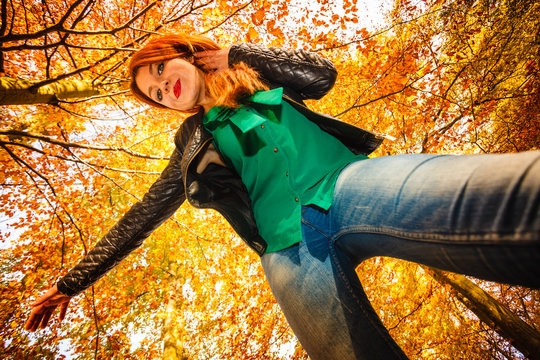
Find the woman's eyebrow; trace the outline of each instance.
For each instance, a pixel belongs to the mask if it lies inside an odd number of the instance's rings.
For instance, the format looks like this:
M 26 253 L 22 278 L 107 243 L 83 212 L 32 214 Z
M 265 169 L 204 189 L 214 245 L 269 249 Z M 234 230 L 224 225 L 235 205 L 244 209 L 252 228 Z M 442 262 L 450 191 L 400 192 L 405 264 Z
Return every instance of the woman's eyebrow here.
M 153 67 L 153 64 L 149 64 L 148 68 L 149 70 L 149 74 L 153 77 L 154 77 L 153 70 L 152 65 Z M 148 93 L 150 98 L 152 98 L 152 88 L 151 84 L 148 88 Z

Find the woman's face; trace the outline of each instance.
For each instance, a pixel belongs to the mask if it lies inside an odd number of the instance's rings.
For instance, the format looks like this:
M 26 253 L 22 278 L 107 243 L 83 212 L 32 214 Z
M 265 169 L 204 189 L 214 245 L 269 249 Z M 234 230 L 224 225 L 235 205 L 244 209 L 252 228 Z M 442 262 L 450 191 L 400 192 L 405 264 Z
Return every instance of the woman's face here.
M 192 109 L 199 105 L 206 107 L 207 99 L 205 93 L 204 73 L 198 68 L 186 60 L 179 58 L 178 58 L 143 66 L 139 68 L 135 77 L 135 81 L 138 88 L 147 96 L 153 100 L 169 108 L 183 111 Z

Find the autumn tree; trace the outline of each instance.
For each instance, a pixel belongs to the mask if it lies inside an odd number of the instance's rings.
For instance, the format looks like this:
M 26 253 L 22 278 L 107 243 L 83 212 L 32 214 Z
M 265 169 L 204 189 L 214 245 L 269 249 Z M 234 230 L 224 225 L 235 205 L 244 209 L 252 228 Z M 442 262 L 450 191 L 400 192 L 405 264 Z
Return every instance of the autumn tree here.
M 171 307 L 182 315 L 184 304 L 182 291 L 171 297 L 180 288 L 179 279 L 192 279 L 194 272 L 184 266 L 171 272 L 171 265 L 186 261 L 192 268 L 201 260 L 204 273 L 208 248 L 186 224 L 208 221 L 223 224 L 214 213 L 192 218 L 181 210 L 171 224 L 162 227 L 131 259 L 112 271 L 111 276 L 75 300 L 69 323 L 64 329 L 54 325 L 52 330 L 36 337 L 21 333 L 20 327 L 29 311 L 17 305 L 52 283 L 77 261 L 133 202 L 141 197 L 165 164 L 173 145 L 171 139 L 181 119 L 176 113 L 164 113 L 144 108 L 125 95 L 127 80 L 124 64 L 135 49 L 141 47 L 151 34 L 178 31 L 205 33 L 222 33 L 223 43 L 231 43 L 255 19 L 261 24 L 266 16 L 286 14 L 286 7 L 268 2 L 165 1 L 121 3 L 112 1 L 33 2 L 2 2 L 2 98 L 3 104 L 26 104 L 22 106 L 3 107 L 0 134 L 2 170 L 2 210 L 12 232 L 2 231 L 2 240 L 6 247 L 2 254 L 2 355 L 16 358 L 53 357 L 67 347 L 80 357 L 157 359 L 161 353 L 161 339 L 165 338 L 170 349 L 170 334 L 192 334 L 177 327 L 184 322 L 181 317 L 172 322 Z M 249 32 L 255 37 L 258 31 L 279 34 L 279 30 L 264 23 Z M 262 330 L 257 338 L 277 342 L 269 327 L 267 335 Z M 268 347 L 254 345 L 254 352 L 269 352 Z M 173 251 L 170 244 L 183 247 L 185 251 Z M 180 277 L 182 271 L 188 271 L 191 277 Z M 249 316 L 258 324 L 257 312 Z M 79 86 L 67 96 L 65 90 Z M 227 348 L 231 353 L 239 343 Z M 291 339 L 290 333 L 279 340 Z M 270 295 L 267 290 L 263 297 L 268 300 Z M 201 228 L 199 233 L 204 234 L 209 230 Z M 214 242 L 221 239 L 209 235 Z M 200 319 L 201 327 L 208 321 Z M 278 317 L 286 330 L 283 319 Z
M 243 41 L 317 50 L 336 63 L 340 74 L 335 88 L 325 99 L 308 105 L 352 123 L 396 138 L 385 142 L 376 155 L 419 152 L 469 153 L 523 150 L 538 147 L 538 5 L 533 1 L 420 1 L 396 0 L 380 29 L 366 29 L 361 8 L 353 1 L 332 2 L 224 1 L 79 1 L 3 2 L 0 29 L 2 79 L 0 91 L 1 107 L 0 144 L 2 216 L 0 275 L 0 356 L 8 358 L 54 358 L 69 353 L 79 358 L 155 359 L 161 357 L 199 359 L 260 359 L 305 358 L 271 295 L 255 255 L 248 250 L 219 215 L 185 205 L 135 252 L 99 283 L 74 300 L 66 323 L 32 335 L 20 330 L 29 312 L 26 306 L 38 291 L 51 285 L 85 253 L 146 190 L 160 172 L 174 146 L 171 139 L 182 118 L 178 113 L 152 110 L 137 103 L 126 93 L 126 61 L 155 33 L 183 31 L 209 35 L 223 45 Z M 479 321 L 454 288 L 444 286 L 418 265 L 378 257 L 362 264 L 358 272 L 372 302 L 391 334 L 411 358 L 455 359 L 520 358 L 520 354 L 480 316 Z M 474 281 L 536 331 L 539 325 L 539 291 Z
M 327 112 L 338 107 L 339 100 L 349 105 L 335 113 L 348 121 L 395 137 L 396 141 L 387 141 L 378 152 L 382 154 L 413 152 L 469 153 L 526 150 L 538 147 L 538 74 L 538 43 L 531 35 L 539 27 L 538 5 L 533 2 L 420 2 L 398 1 L 389 15 L 392 25 L 378 33 L 364 36 L 365 41 L 354 42 L 357 52 L 343 63 L 340 73 L 354 76 L 343 76 L 336 89 L 341 94 L 335 104 L 322 109 Z M 372 291 L 370 298 L 392 334 L 409 355 L 415 354 L 422 358 L 513 358 L 522 356 L 515 349 L 501 341 L 501 336 L 513 340 L 533 341 L 529 335 L 502 335 L 485 326 L 484 321 L 495 329 L 501 329 L 480 310 L 481 304 L 469 299 L 463 288 L 452 287 L 451 293 L 459 293 L 457 298 L 469 300 L 453 304 L 446 290 L 442 290 L 445 297 L 439 297 L 437 307 L 445 310 L 450 317 L 435 319 L 433 314 L 424 311 L 440 285 L 426 279 L 425 274 L 412 265 L 393 260 L 376 260 L 391 268 L 404 269 L 414 268 L 413 286 L 407 289 L 397 286 L 385 286 L 380 282 L 383 272 L 375 278 L 369 261 L 361 266 L 359 272 L 365 286 Z M 538 292 L 527 289 L 512 290 L 521 306 L 511 307 L 513 312 L 520 313 L 537 338 L 538 330 L 537 306 Z M 466 339 L 476 332 L 475 340 L 457 347 L 455 353 L 450 351 L 452 341 L 436 340 L 440 335 L 449 340 L 458 333 L 455 323 L 459 323 L 460 338 Z M 476 284 L 495 292 L 501 291 L 497 287 L 485 282 L 475 282 L 476 292 L 482 292 Z M 494 303 L 489 306 L 491 319 L 499 317 L 501 306 Z M 533 359 L 537 351 L 534 343 L 520 350 Z M 431 283 L 427 297 L 414 288 Z M 385 302 L 381 297 L 383 291 L 395 291 L 395 296 Z M 406 284 L 412 279 L 402 278 L 406 271 L 401 270 L 398 283 Z M 391 271 L 389 281 L 396 284 L 396 271 Z M 472 314 L 482 320 L 468 323 Z M 501 286 L 502 292 L 517 288 Z M 513 323 L 510 316 L 502 322 Z M 435 327 L 438 322 L 442 324 L 442 330 Z

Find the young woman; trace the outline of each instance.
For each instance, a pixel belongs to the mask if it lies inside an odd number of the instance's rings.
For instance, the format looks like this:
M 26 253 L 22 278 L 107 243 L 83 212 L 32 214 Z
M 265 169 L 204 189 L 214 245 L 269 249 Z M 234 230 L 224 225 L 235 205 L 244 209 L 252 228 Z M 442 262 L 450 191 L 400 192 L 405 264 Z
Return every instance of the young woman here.
M 375 256 L 391 256 L 485 279 L 534 287 L 540 286 L 540 153 L 465 156 L 405 155 L 367 159 L 368 155 L 383 141 L 382 137 L 307 109 L 301 100 L 320 98 L 332 88 L 337 74 L 332 63 L 311 52 L 239 44 L 223 49 L 206 37 L 175 35 L 157 38 L 134 55 L 130 67 L 133 94 L 139 99 L 154 106 L 195 113 L 184 121 L 175 138 L 176 147 L 166 168 L 141 201 L 135 204 L 82 261 L 44 295 L 33 303 L 34 308 L 25 328 L 30 330 L 45 327 L 55 308 L 61 306 L 61 319 L 65 315 L 69 299 L 89 287 L 131 252 L 187 199 L 194 207 L 218 209 L 252 249 L 258 253 L 271 288 L 291 327 L 312 359 L 390 359 L 406 357 L 392 339 L 372 308 L 355 273 L 355 268 L 362 260 Z

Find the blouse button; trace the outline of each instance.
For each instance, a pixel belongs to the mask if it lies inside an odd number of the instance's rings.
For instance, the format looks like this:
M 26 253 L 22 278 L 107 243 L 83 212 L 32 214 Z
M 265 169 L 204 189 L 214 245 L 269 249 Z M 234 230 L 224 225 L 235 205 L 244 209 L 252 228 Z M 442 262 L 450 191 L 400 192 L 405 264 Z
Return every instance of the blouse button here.
M 278 152 L 278 148 L 274 148 L 273 152 L 274 151 L 276 154 Z
M 264 124 L 263 125 L 262 123 L 261 128 L 265 129 L 263 128 L 265 127 Z
M 298 197 L 296 197 L 295 200 L 297 203 L 299 201 Z

